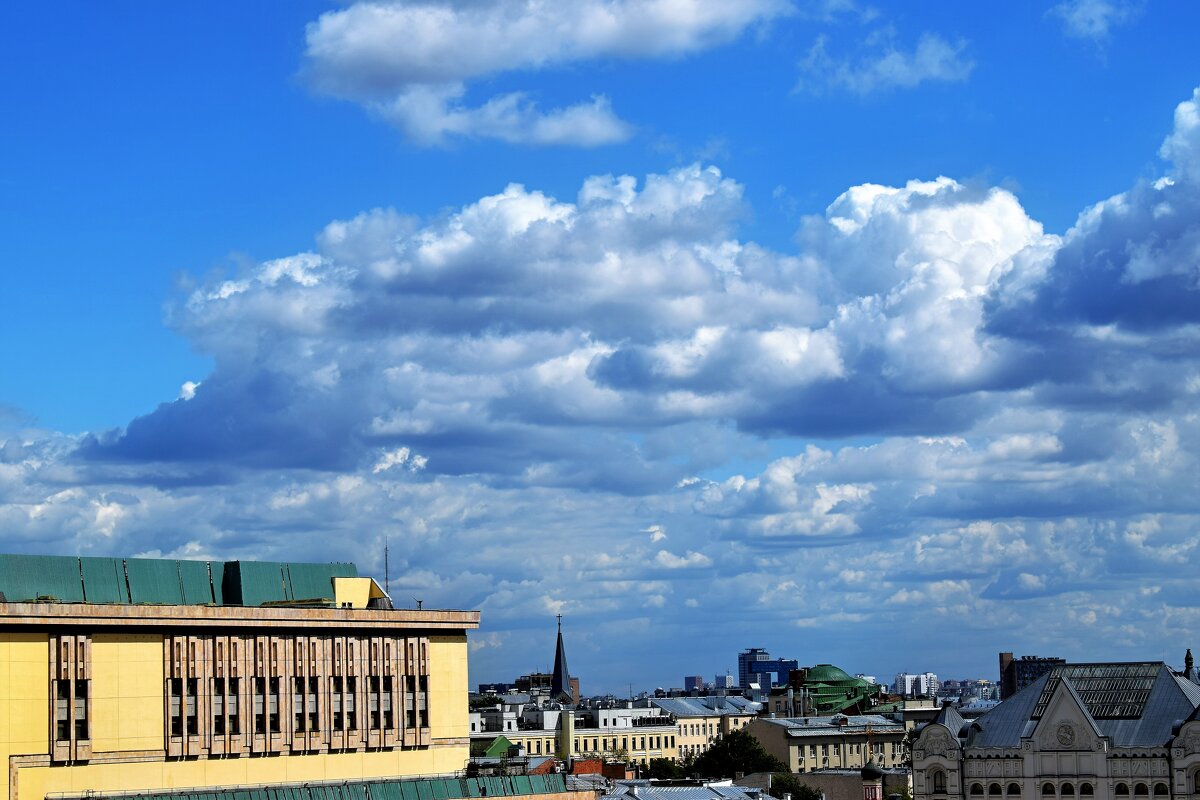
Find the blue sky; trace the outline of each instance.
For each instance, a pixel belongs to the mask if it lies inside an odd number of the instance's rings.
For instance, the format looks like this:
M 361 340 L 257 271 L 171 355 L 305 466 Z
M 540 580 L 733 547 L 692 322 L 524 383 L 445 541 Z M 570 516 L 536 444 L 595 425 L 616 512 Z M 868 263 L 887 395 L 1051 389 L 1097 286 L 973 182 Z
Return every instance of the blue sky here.
M 573 668 L 595 690 L 665 683 L 729 668 L 743 646 L 881 675 L 900 670 L 990 675 L 996 650 L 1177 661 L 1199 618 L 1189 573 L 1195 557 L 1200 233 L 1200 60 L 1190 39 L 1200 13 L 1188 3 L 1089 0 L 1023 5 L 777 0 L 514 3 L 63 4 L 14 8 L 0 39 L 6 124 L 0 127 L 0 221 L 10 247 L 0 328 L 0 522 L 7 551 L 342 560 L 379 572 L 383 539 L 392 543 L 396 595 L 485 612 L 473 653 L 473 679 L 496 680 L 549 664 L 553 613 L 566 614 Z

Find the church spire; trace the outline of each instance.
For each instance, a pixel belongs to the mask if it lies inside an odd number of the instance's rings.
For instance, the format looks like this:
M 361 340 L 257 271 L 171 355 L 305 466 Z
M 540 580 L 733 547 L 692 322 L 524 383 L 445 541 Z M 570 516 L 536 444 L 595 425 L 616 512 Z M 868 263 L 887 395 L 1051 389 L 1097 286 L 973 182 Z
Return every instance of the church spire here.
M 1194 662 L 1192 653 L 1189 647 L 1186 652 L 1185 659 L 1185 666 L 1184 677 L 1194 683 L 1199 682 L 1197 673 L 1194 667 Z
M 558 625 L 556 650 L 553 671 L 551 678 L 551 695 L 553 700 L 564 702 L 574 702 L 574 698 L 567 663 L 562 634 L 561 623 L 562 615 L 558 614 L 557 619 Z

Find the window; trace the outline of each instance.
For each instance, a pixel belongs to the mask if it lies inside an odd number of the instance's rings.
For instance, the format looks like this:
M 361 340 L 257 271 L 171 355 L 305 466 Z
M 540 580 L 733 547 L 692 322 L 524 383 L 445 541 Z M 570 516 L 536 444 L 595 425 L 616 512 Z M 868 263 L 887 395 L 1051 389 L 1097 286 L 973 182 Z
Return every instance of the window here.
M 56 714 L 55 737 L 56 741 L 70 741 L 70 681 L 60 680 L 57 684 Z
M 1094 790 L 1092 784 L 1084 782 L 1079 786 L 1079 793 L 1080 797 L 1094 797 Z
M 994 782 L 989 785 L 988 790 L 988 794 L 990 798 L 997 798 L 1001 796 L 1002 792 L 1001 785 Z
M 274 677 L 268 680 L 269 693 L 267 710 L 271 734 L 277 734 L 281 732 L 281 725 L 279 704 L 280 696 L 280 678 Z
M 931 773 L 929 782 L 934 793 L 946 793 L 946 773 L 941 770 L 936 770 Z
M 1148 788 L 1146 784 L 1140 782 L 1135 785 L 1134 792 L 1135 796 L 1148 796 Z
M 169 701 L 170 715 L 170 736 L 180 738 L 183 734 L 183 679 L 173 678 L 169 680 L 170 697 Z
M 1163 783 L 1156 783 L 1154 789 L 1154 794 L 1156 798 L 1169 797 L 1169 790 L 1167 784 Z
M 295 719 L 295 732 L 302 733 L 306 730 L 305 695 L 304 689 L 306 680 L 302 677 L 296 677 L 294 680 L 293 707 Z
M 381 722 L 380 689 L 380 680 L 379 676 L 369 676 L 368 681 L 368 704 L 370 727 L 373 729 L 379 729 Z
M 383 722 L 383 728 L 390 730 L 395 728 L 393 705 L 393 679 L 390 675 L 382 678 L 382 691 L 381 698 Z
M 1072 799 L 1075 795 L 1075 792 L 1073 784 L 1069 782 L 1063 784 L 1061 791 L 1061 797 L 1066 798 L 1071 797 Z
M 261 735 L 266 733 L 266 679 L 261 677 L 255 677 L 253 687 L 253 702 L 254 724 L 253 732 L 257 735 Z
M 88 681 L 76 681 L 74 685 L 75 691 L 74 706 L 75 710 L 74 719 L 76 741 L 89 740 L 88 721 Z
M 1021 794 L 1021 788 L 1019 784 L 1014 782 L 1009 784 L 1007 788 L 1007 794 L 1009 798 L 1019 798 Z
M 1041 792 L 1043 797 L 1053 797 L 1056 795 L 1055 786 L 1051 783 L 1047 782 L 1042 785 L 1042 790 Z
M 331 723 L 331 729 L 335 731 L 345 731 L 345 715 L 343 707 L 343 703 L 344 679 L 340 676 L 335 676 L 331 678 L 331 694 L 330 701 Z
M 1130 794 L 1128 785 L 1122 783 L 1118 783 L 1115 788 L 1115 795 L 1118 797 L 1126 797 Z

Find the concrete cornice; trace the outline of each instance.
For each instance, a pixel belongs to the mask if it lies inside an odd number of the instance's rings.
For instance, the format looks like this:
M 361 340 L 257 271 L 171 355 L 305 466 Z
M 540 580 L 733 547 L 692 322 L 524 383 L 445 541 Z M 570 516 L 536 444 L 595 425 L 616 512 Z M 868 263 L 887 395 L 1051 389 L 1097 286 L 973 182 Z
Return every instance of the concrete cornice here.
M 46 602 L 42 603 L 0 603 L 0 627 L 37 627 L 60 626 L 164 628 L 180 627 L 199 628 L 279 628 L 462 631 L 479 628 L 480 612 L 455 610 L 374 610 L 327 608 L 267 607 L 138 604 L 133 605 Z

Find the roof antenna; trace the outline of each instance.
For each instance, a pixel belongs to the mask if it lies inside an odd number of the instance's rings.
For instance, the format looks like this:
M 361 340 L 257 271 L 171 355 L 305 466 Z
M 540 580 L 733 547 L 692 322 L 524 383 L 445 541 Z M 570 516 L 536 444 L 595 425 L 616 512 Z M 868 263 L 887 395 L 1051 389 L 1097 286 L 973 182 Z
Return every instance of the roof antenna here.
M 423 600 L 414 597 L 412 598 L 416 605 L 417 610 L 422 610 L 423 606 Z

